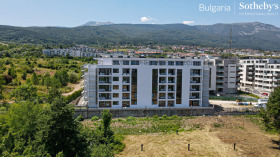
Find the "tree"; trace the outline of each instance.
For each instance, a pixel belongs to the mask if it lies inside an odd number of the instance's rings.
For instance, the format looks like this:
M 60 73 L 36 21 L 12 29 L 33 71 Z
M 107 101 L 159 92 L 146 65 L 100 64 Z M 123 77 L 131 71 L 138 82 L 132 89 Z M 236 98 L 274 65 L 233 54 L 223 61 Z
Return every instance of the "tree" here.
M 3 93 L 4 89 L 3 84 L 5 83 L 4 76 L 5 75 L 0 75 L 0 99 L 3 100 L 4 100 L 4 94 Z
M 73 116 L 74 112 L 74 108 L 66 104 L 64 98 L 58 95 L 54 100 L 48 109 L 44 111 L 45 117 L 40 120 L 39 125 L 38 139 L 40 145 L 44 145 L 44 147 L 48 153 L 52 156 L 54 156 L 59 153 L 63 151 L 63 155 L 68 157 L 83 156 L 87 156 L 87 151 L 86 138 L 80 134 L 80 130 L 81 132 L 81 127 L 78 122 L 75 121 Z
M 39 79 L 36 73 L 34 71 L 31 77 L 31 80 L 34 85 L 38 85 L 39 83 Z
M 61 94 L 61 92 L 57 89 L 59 88 L 57 88 L 53 86 L 52 86 L 48 92 L 47 99 L 48 103 L 52 103 L 57 96 L 58 98 Z
M 27 74 L 27 73 L 28 72 L 24 71 L 21 77 L 23 80 L 26 80 Z
M 273 92 L 272 92 L 270 96 L 267 104 L 265 105 L 267 106 L 266 109 L 262 109 L 260 113 L 263 119 L 263 121 L 267 129 L 270 130 L 274 129 L 280 133 L 280 86 L 276 88 L 275 88 Z M 280 145 L 279 143 L 279 147 L 280 149 Z
M 51 77 L 49 73 L 50 72 L 46 72 L 43 77 L 42 82 L 43 85 L 47 86 L 47 90 L 51 85 Z
M 42 112 L 41 107 L 40 105 L 34 105 L 33 103 L 27 102 L 22 102 L 18 104 L 12 104 L 9 108 L 8 113 L 5 115 L 1 115 L 0 126 L 1 124 L 0 141 L 1 146 L 0 149 L 0 155 L 3 156 L 27 156 L 25 155 L 24 155 L 25 149 L 31 145 L 33 140 L 34 141 L 35 141 L 35 137 L 37 130 L 37 121 L 39 118 Z
M 58 79 L 62 86 L 66 86 L 68 84 L 69 80 L 69 76 L 66 70 L 62 70 L 64 71 L 59 71 L 55 73 L 54 77 L 57 79 Z
M 14 79 L 17 75 L 17 74 L 14 68 L 12 67 L 13 68 L 9 68 L 8 71 L 8 75 L 13 77 Z
M 268 129 L 269 128 L 274 128 L 280 131 L 280 87 L 278 87 L 274 89 L 274 90 L 271 94 L 269 98 L 268 103 L 266 105 L 266 110 L 262 110 L 261 114 Z
M 25 101 L 29 100 L 31 101 L 35 99 L 37 95 L 37 88 L 29 84 L 26 84 L 22 85 L 15 89 L 12 93 L 12 97 L 15 97 L 17 101 L 18 100 L 23 100 Z
M 103 110 L 102 115 L 102 122 L 100 128 L 100 129 L 103 133 L 103 137 L 107 138 L 106 139 L 106 142 L 110 142 L 114 139 L 112 139 L 114 133 L 110 128 L 110 126 L 112 118 L 112 113 L 109 112 L 109 110 Z
M 73 72 L 72 71 L 69 75 L 69 81 L 72 83 L 77 83 L 78 79 L 79 79 L 77 74 Z

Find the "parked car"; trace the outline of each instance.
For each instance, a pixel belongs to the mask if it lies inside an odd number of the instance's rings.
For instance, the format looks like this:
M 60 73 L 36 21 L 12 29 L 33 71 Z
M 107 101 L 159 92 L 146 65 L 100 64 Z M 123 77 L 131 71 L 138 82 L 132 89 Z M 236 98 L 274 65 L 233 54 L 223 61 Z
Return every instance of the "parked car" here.
M 268 93 L 262 93 L 262 95 L 267 96 L 268 96 Z
M 266 105 L 268 101 L 268 99 L 258 99 L 258 103 L 255 105 L 254 106 L 254 107 L 259 108 L 266 108 Z
M 254 105 L 254 107 L 259 108 L 264 108 L 265 109 L 266 108 L 266 104 L 258 104 Z

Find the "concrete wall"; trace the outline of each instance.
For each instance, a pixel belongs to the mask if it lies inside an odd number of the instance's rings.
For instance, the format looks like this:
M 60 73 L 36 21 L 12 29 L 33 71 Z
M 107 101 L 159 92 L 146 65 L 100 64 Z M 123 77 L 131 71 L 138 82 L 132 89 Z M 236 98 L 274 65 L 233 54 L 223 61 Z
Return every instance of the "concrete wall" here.
M 108 109 L 113 115 L 113 117 L 125 117 L 129 116 L 140 117 L 152 116 L 157 115 L 161 116 L 165 114 L 169 116 L 175 115 L 182 116 L 194 116 L 211 115 L 215 113 L 214 108 L 210 107 L 199 107 L 197 108 L 172 108 L 152 109 Z M 99 116 L 99 118 L 102 114 L 103 109 L 77 109 L 75 110 L 75 114 L 74 116 L 76 117 L 80 115 L 83 115 L 84 118 L 90 118 L 94 116 Z

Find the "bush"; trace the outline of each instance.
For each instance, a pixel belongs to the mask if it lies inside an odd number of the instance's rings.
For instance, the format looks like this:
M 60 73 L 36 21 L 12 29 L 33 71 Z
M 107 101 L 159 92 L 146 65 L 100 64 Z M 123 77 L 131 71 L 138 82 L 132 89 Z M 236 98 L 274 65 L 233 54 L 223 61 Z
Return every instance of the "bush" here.
M 72 71 L 69 75 L 69 81 L 72 83 L 77 83 L 77 82 L 79 79 L 77 74 L 73 72 Z
M 99 117 L 97 116 L 95 116 L 91 118 L 91 121 L 95 121 L 99 120 Z
M 74 100 L 80 96 L 81 96 L 81 94 L 83 90 L 82 88 L 81 90 L 79 90 L 68 96 L 66 98 L 67 103 L 70 103 Z
M 132 116 L 128 116 L 126 119 L 127 122 L 130 122 L 136 120 L 136 118 Z
M 154 115 L 153 118 L 154 119 L 158 119 L 160 117 L 158 115 Z
M 76 119 L 76 121 L 83 121 L 84 119 L 85 118 L 81 115 L 79 115 Z
M 168 117 L 165 113 L 162 117 L 162 119 L 166 120 Z

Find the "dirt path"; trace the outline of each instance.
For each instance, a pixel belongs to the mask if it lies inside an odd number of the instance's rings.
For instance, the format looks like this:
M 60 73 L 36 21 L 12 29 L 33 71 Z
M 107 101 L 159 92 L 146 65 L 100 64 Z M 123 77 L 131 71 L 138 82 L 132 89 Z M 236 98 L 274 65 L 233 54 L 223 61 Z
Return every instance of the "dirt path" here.
M 72 84 L 68 86 L 75 88 L 73 89 L 74 90 L 68 93 L 62 93 L 63 96 L 67 96 L 72 94 L 76 91 L 81 90 L 79 89 L 83 88 L 83 81 L 81 81 L 81 82 L 77 84 Z
M 226 157 L 244 156 L 253 157 L 280 157 L 280 152 L 277 143 L 273 141 L 279 138 L 275 135 L 268 134 L 258 128 L 259 127 L 252 123 L 249 118 L 226 116 L 224 117 L 200 117 L 193 119 L 185 120 L 186 127 L 193 124 L 200 124 L 201 129 L 193 131 L 179 132 L 179 136 L 174 133 L 160 133 L 137 135 L 126 135 L 124 142 L 126 146 L 125 150 L 116 156 L 133 157 L 137 156 L 150 157 L 166 157 L 201 156 Z M 192 151 L 186 150 L 189 143 Z M 141 151 L 141 144 L 144 144 L 144 151 Z M 236 144 L 236 150 L 232 149 L 235 142 Z M 221 124 L 215 126 L 214 124 Z

